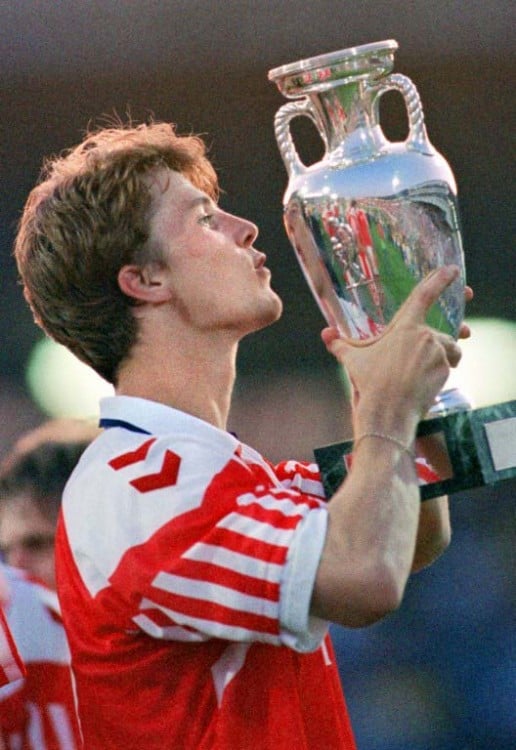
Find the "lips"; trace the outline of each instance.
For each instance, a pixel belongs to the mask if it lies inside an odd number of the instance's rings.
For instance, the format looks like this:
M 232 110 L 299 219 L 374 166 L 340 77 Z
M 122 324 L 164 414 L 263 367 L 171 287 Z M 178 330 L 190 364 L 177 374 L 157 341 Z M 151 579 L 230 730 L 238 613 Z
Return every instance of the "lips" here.
M 256 271 L 264 267 L 267 257 L 263 252 L 253 249 L 253 264 Z

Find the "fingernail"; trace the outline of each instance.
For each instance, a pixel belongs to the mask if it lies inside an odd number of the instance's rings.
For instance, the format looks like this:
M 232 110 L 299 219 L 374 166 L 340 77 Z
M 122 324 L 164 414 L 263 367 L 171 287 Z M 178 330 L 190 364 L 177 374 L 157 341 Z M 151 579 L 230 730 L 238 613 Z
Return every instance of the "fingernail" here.
M 452 278 L 458 275 L 459 271 L 458 267 L 454 265 L 449 265 L 451 266 L 446 266 L 447 273 L 450 278 Z

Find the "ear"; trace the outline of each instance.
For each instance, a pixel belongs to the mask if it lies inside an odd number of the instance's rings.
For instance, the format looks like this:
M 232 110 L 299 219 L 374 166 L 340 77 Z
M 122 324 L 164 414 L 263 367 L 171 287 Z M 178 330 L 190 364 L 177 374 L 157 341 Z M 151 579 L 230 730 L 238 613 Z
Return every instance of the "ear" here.
M 123 293 L 132 298 L 144 303 L 157 304 L 167 301 L 171 298 L 171 294 L 167 280 L 167 270 L 163 265 L 155 263 L 149 263 L 142 267 L 135 265 L 126 265 L 121 268 L 118 274 L 118 283 L 120 288 Z

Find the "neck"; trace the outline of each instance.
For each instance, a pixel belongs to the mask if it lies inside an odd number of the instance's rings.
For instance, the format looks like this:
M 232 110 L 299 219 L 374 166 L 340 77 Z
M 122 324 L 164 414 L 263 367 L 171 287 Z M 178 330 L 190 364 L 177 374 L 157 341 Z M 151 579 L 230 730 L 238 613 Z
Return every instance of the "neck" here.
M 211 332 L 204 335 L 191 336 L 181 343 L 168 341 L 164 336 L 157 347 L 156 341 L 142 336 L 121 368 L 116 389 L 117 395 L 126 395 L 149 399 L 183 411 L 206 421 L 222 429 L 226 429 L 236 371 L 236 357 L 238 345 L 232 336 Z

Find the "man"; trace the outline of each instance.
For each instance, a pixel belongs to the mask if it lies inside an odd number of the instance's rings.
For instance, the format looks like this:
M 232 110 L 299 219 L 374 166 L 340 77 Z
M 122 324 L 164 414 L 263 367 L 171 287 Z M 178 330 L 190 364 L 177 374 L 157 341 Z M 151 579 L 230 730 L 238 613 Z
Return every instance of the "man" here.
M 0 747 L 16 750 L 78 750 L 81 744 L 75 711 L 70 672 L 70 655 L 62 623 L 56 594 L 21 570 L 0 563 L 0 575 L 3 586 L 3 599 L 1 603 L 9 626 L 25 667 L 24 674 L 7 686 L 0 688 Z
M 8 594 L 8 588 L 3 573 L 4 564 L 0 562 L 0 696 L 2 693 L 2 689 L 19 681 L 26 675 L 26 669 L 8 623 L 5 616 L 4 609 Z M 2 741 L 0 741 L 0 748 L 3 747 Z
M 1 598 L 7 620 L 25 665 L 26 676 L 0 691 L 0 735 L 6 747 L 37 750 L 75 750 L 81 743 L 75 711 L 70 671 L 70 655 L 55 588 L 54 539 L 58 513 L 65 484 L 85 447 L 100 431 L 84 421 L 63 419 L 49 420 L 38 428 L 22 435 L 3 462 L 0 471 L 0 550 L 5 563 L 0 572 L 3 584 Z
M 0 552 L 5 562 L 13 567 L 22 569 L 51 589 L 56 588 L 54 544 L 57 521 L 64 487 L 81 454 L 90 441 L 99 434 L 98 428 L 90 423 L 71 419 L 58 419 L 47 421 L 37 428 L 26 433 L 20 437 L 0 466 Z
M 443 268 L 418 287 L 385 335 L 369 347 L 350 345 L 329 328 L 322 333 L 327 347 L 347 368 L 354 386 L 355 455 L 350 476 L 326 506 L 316 467 L 289 461 L 276 467 L 226 431 L 238 344 L 244 336 L 278 320 L 283 305 L 271 286 L 265 255 L 255 247 L 257 229 L 251 222 L 226 213 L 217 203 L 217 179 L 197 136 L 179 137 L 169 124 L 154 124 L 92 132 L 83 143 L 49 165 L 44 178 L 28 199 L 14 250 L 35 321 L 115 385 L 117 395 L 100 405 L 104 433 L 86 450 L 65 491 L 57 542 L 58 588 L 71 649 L 81 725 L 87 750 L 180 748 L 202 750 L 355 748 L 326 629 L 330 620 L 354 628 L 374 622 L 399 606 L 410 570 L 430 563 L 447 545 L 450 533 L 446 500 L 428 501 L 422 509 L 412 448 L 416 426 L 461 356 L 455 341 L 424 326 L 425 313 L 459 270 Z

